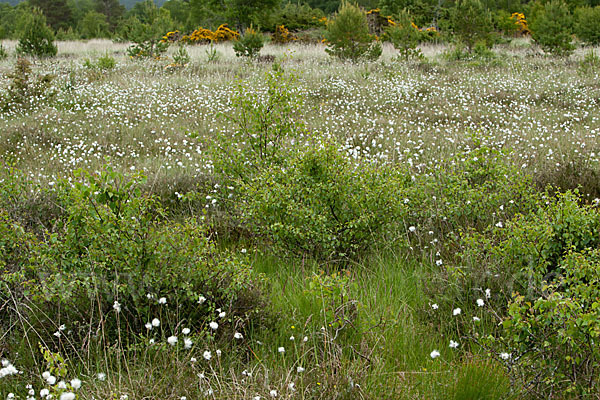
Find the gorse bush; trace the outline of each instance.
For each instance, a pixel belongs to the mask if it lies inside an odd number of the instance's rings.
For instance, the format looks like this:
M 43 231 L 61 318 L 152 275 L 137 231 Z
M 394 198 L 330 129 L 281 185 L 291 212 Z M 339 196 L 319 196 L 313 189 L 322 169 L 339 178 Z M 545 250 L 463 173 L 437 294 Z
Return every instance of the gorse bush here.
M 342 60 L 356 62 L 363 60 L 375 60 L 381 56 L 382 50 L 381 44 L 376 40 L 375 36 L 370 34 L 367 23 L 366 13 L 357 6 L 348 2 L 344 1 L 333 19 L 327 23 L 327 29 L 325 33 L 325 38 L 327 42 L 326 52 Z
M 260 51 L 264 45 L 264 39 L 262 34 L 252 28 L 247 28 L 243 35 L 233 44 L 233 48 L 237 57 L 244 57 L 250 59 L 255 59 L 259 56 Z
M 58 50 L 54 42 L 54 34 L 50 27 L 46 26 L 46 19 L 41 10 L 35 8 L 26 18 L 16 49 L 16 53 L 37 57 L 52 57 L 56 55 Z

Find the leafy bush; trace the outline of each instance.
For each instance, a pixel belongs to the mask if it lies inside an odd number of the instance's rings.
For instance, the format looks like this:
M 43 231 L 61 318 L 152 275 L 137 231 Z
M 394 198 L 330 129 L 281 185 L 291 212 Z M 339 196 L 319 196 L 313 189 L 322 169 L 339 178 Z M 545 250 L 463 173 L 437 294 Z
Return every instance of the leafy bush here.
M 84 59 L 84 66 L 89 69 L 110 70 L 114 69 L 116 65 L 116 59 L 107 53 L 103 56 L 99 57 L 95 63 L 88 59 Z
M 36 57 L 52 57 L 56 55 L 58 50 L 54 42 L 54 34 L 50 27 L 46 26 L 46 18 L 39 9 L 35 8 L 30 14 L 26 16 L 23 29 L 19 37 L 19 41 L 16 50 L 18 54 L 28 55 Z
M 327 44 L 326 52 L 330 55 L 345 60 L 356 62 L 363 60 L 376 60 L 381 56 L 382 50 L 381 44 L 376 40 L 375 36 L 370 34 L 369 31 L 365 12 L 355 5 L 344 1 L 333 19 L 328 22 L 325 37 Z
M 210 239 L 210 226 L 190 219 L 179 223 L 164 221 L 162 210 L 154 198 L 143 194 L 140 189 L 144 177 L 138 176 L 130 180 L 108 168 L 96 176 L 82 171 L 73 187 L 66 185 L 61 190 L 61 203 L 67 214 L 55 221 L 54 228 L 27 256 L 28 261 L 12 272 L 11 296 L 19 294 L 23 308 L 17 311 L 27 316 L 36 332 L 48 343 L 56 340 L 52 335 L 60 324 L 65 323 L 71 332 L 68 340 L 83 344 L 89 332 L 102 329 L 103 335 L 94 339 L 109 342 L 116 338 L 146 332 L 145 323 L 160 315 L 162 329 L 171 333 L 182 320 L 198 334 L 207 334 L 209 321 L 215 321 L 218 307 L 225 311 L 239 330 L 250 320 L 259 321 L 265 313 L 259 315 L 258 308 L 264 306 L 260 291 L 265 281 L 240 260 L 224 252 L 217 253 Z M 0 222 L 0 229 L 10 231 L 5 237 L 20 237 L 18 225 Z M 163 296 L 173 307 L 165 307 L 157 300 Z M 14 251 L 9 251 L 5 263 L 16 258 Z M 200 295 L 206 299 L 206 303 L 199 304 Z M 120 330 L 119 325 L 125 323 L 128 329 Z M 8 279 L 3 271 L 3 282 Z
M 237 57 L 245 57 L 249 59 L 254 59 L 258 57 L 260 51 L 264 45 L 264 39 L 262 34 L 252 28 L 247 28 L 244 34 L 233 44 L 233 48 Z
M 561 0 L 552 0 L 546 4 L 531 25 L 532 37 L 542 48 L 545 51 L 556 55 L 563 56 L 569 55 L 574 49 L 572 42 L 571 31 L 573 22 L 572 17 L 566 4 Z
M 479 41 L 490 45 L 490 35 L 492 28 L 492 24 L 490 15 L 485 9 L 479 0 L 459 0 L 451 11 L 450 22 L 454 33 L 459 41 L 466 45 L 469 52 L 473 49 L 474 45 Z
M 402 181 L 406 178 L 390 168 L 370 165 L 355 165 L 330 145 L 303 151 L 282 164 L 267 168 L 244 186 L 245 198 L 242 207 L 244 221 L 259 235 L 266 235 L 278 249 L 298 255 L 309 255 L 321 260 L 331 260 L 355 256 L 372 245 L 384 235 L 397 214 L 395 209 L 398 197 L 397 190 L 403 186 Z
M 575 14 L 575 32 L 578 38 L 589 45 L 596 45 L 600 44 L 600 6 L 595 6 L 597 7 L 577 8 Z

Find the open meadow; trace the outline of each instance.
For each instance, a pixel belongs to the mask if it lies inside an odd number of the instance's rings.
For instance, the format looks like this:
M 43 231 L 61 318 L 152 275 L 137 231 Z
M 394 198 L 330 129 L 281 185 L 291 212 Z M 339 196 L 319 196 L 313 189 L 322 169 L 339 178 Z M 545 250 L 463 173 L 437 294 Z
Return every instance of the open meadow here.
M 173 61 L 179 48 L 173 45 L 162 59 L 133 60 L 126 56 L 127 45 L 104 40 L 58 42 L 57 58 L 20 61 L 9 55 L 0 65 L 0 399 L 61 398 L 72 392 L 80 399 L 537 399 L 600 398 L 600 60 L 585 48 L 563 58 L 545 56 L 526 39 L 515 39 L 484 55 L 455 61 L 446 45 L 422 45 L 423 59 L 404 61 L 387 44 L 379 61 L 347 64 L 327 55 L 322 44 L 265 45 L 257 62 L 238 59 L 229 44 L 184 46 L 191 60 L 184 66 Z M 12 55 L 17 42 L 4 41 L 4 48 Z

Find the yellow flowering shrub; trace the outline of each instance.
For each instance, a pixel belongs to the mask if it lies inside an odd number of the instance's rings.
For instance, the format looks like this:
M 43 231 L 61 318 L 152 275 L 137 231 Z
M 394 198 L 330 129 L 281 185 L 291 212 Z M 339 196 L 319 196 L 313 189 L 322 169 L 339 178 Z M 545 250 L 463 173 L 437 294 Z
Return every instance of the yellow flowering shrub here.
M 271 37 L 273 43 L 279 44 L 283 44 L 288 43 L 292 41 L 296 41 L 298 39 L 297 38 L 294 34 L 290 33 L 288 29 L 283 25 L 278 25 L 275 30 Z

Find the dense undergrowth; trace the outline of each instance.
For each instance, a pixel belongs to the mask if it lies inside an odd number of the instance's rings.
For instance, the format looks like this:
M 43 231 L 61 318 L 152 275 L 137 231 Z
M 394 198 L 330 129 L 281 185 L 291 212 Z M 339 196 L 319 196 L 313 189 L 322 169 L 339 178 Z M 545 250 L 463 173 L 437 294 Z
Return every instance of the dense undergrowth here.
M 264 91 L 257 95 L 239 82 L 225 128 L 210 139 L 189 135 L 209 158 L 210 171 L 201 182 L 176 181 L 189 189 L 175 195 L 141 173 L 122 173 L 108 164 L 97 170 L 80 169 L 47 186 L 5 163 L 0 172 L 0 357 L 0 396 L 18 398 L 180 399 L 185 398 L 424 399 L 593 398 L 598 395 L 600 318 L 598 300 L 600 217 L 593 184 L 578 185 L 577 175 L 554 170 L 531 171 L 513 164 L 511 152 L 488 144 L 484 135 L 471 134 L 464 150 L 418 167 L 382 158 L 357 156 L 345 144 L 307 124 L 302 116 L 305 105 L 294 75 L 277 67 L 263 75 Z M 570 164 L 582 177 L 593 176 L 593 167 Z

